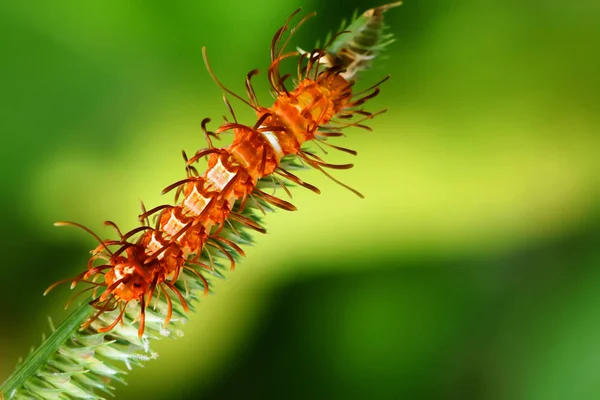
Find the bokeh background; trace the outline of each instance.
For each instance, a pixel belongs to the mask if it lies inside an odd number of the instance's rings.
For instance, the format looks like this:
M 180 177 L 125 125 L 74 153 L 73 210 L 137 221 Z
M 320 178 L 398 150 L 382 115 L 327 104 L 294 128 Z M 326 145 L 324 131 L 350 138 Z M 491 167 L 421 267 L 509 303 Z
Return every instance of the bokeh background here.
M 392 78 L 368 108 L 391 110 L 372 122 L 373 133 L 355 129 L 339 143 L 358 150 L 358 159 L 330 154 L 335 161 L 355 162 L 356 168 L 335 175 L 367 195 L 363 201 L 314 172 L 302 176 L 323 189 L 320 197 L 298 187 L 293 193 L 298 212 L 269 215 L 268 231 L 226 281 L 214 283 L 216 294 L 204 299 L 180 338 L 154 344 L 161 357 L 130 373 L 127 387 L 119 387 L 117 399 L 277 398 L 600 399 L 600 30 L 600 5 L 592 0 L 462 1 L 410 1 L 385 15 L 397 40 L 362 82 L 368 86 L 390 72 Z M 204 145 L 199 122 L 208 115 L 217 121 L 226 111 L 220 91 L 204 70 L 200 47 L 207 46 L 214 71 L 228 86 L 241 93 L 245 74 L 252 68 L 267 69 L 270 37 L 296 7 L 319 13 L 299 31 L 292 43 L 308 49 L 353 13 L 381 4 L 376 1 L 321 2 L 304 0 L 288 1 L 53 1 L 19 2 L 0 2 L 0 172 L 2 227 L 0 234 L 0 381 L 9 375 L 18 359 L 48 331 L 47 315 L 58 322 L 68 314 L 61 308 L 69 294 L 66 286 L 45 298 L 40 295 L 49 284 L 82 269 L 95 242 L 81 231 L 53 228 L 55 220 L 76 220 L 107 236 L 101 221 L 110 218 L 126 229 L 135 227 L 141 198 L 149 205 L 163 204 L 159 190 L 183 176 L 182 148 L 191 153 Z M 270 102 L 264 73 L 256 79 L 259 96 L 266 105 Z M 250 110 L 234 102 L 240 120 L 253 121 Z

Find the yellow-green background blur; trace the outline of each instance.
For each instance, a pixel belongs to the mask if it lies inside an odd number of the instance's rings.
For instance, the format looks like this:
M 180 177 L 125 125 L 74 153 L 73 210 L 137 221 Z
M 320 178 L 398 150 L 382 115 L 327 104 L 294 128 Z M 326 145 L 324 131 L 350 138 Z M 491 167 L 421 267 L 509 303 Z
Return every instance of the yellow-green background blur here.
M 214 283 L 215 293 L 202 301 L 181 338 L 153 344 L 160 357 L 131 372 L 127 386 L 118 388 L 119 399 L 275 398 L 600 399 L 600 6 L 594 0 L 462 1 L 411 1 L 385 15 L 398 41 L 363 79 L 363 88 L 389 73 L 393 77 L 367 109 L 390 109 L 370 123 L 373 133 L 355 129 L 335 143 L 357 149 L 358 158 L 330 153 L 331 160 L 357 164 L 352 171 L 335 171 L 336 176 L 367 195 L 363 201 L 314 172 L 301 175 L 322 189 L 320 196 L 298 187 L 293 192 L 297 213 L 277 212 L 265 220 L 269 233 L 261 237 L 226 281 Z M 298 32 L 291 45 L 310 48 L 357 8 L 363 10 L 381 4 L 375 1 L 348 1 L 343 7 L 331 2 L 287 1 L 8 1 L 0 3 L 1 266 L 0 271 L 0 381 L 10 374 L 16 361 L 48 331 L 47 315 L 59 321 L 67 315 L 61 308 L 69 295 L 66 285 L 45 298 L 41 294 L 49 284 L 83 269 L 94 241 L 81 231 L 51 227 L 55 220 L 75 220 L 109 236 L 100 223 L 109 218 L 128 230 L 135 226 L 141 198 L 151 207 L 172 199 L 159 196 L 160 189 L 185 176 L 180 151 L 193 152 L 204 145 L 199 122 L 208 115 L 218 122 L 226 112 L 219 89 L 205 72 L 200 47 L 207 46 L 213 69 L 226 85 L 242 93 L 244 76 L 251 68 L 267 69 L 270 37 L 296 7 L 319 13 Z M 255 86 L 264 105 L 271 102 L 264 73 Z M 252 125 L 252 111 L 234 102 L 240 120 Z

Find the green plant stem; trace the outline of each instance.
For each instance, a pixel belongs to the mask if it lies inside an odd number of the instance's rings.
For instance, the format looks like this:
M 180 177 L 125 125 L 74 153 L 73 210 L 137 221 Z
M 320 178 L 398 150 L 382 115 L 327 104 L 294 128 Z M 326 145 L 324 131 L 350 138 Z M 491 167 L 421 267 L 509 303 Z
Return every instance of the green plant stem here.
M 10 394 L 15 390 L 22 386 L 24 382 L 35 374 L 41 367 L 47 363 L 49 358 L 58 351 L 58 350 L 73 334 L 87 318 L 89 318 L 93 310 L 91 306 L 85 301 L 57 327 L 46 340 L 25 359 L 17 369 L 0 387 L 0 392 L 7 398 L 11 398 Z

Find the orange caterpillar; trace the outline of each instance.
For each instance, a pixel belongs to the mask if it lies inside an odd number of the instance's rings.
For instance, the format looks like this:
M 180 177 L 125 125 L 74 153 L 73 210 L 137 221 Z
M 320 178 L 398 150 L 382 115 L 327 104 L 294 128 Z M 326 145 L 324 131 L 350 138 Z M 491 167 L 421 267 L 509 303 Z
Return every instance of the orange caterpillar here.
M 164 324 L 168 324 L 173 313 L 170 292 L 175 295 L 187 312 L 188 306 L 184 297 L 174 284 L 184 269 L 196 275 L 204 284 L 204 292 L 208 293 L 208 283 L 203 274 L 217 272 L 208 247 L 229 261 L 230 269 L 234 268 L 236 257 L 245 253 L 233 239 L 222 234 L 226 223 L 234 230 L 232 222 L 263 233 L 264 228 L 243 210 L 250 204 L 259 209 L 268 204 L 288 210 L 296 210 L 293 205 L 258 188 L 258 180 L 270 176 L 287 191 L 282 178 L 319 193 L 319 189 L 303 181 L 282 165 L 282 158 L 293 155 L 306 165 L 317 169 L 360 196 L 358 192 L 331 177 L 324 168 L 343 169 L 351 168 L 352 164 L 337 165 L 329 164 L 313 153 L 301 148 L 304 143 L 310 140 L 353 154 L 353 150 L 331 145 L 325 141 L 327 137 L 342 136 L 341 129 L 360 125 L 361 121 L 374 116 L 358 107 L 379 93 L 378 84 L 358 94 L 352 92 L 354 82 L 343 77 L 344 66 L 334 64 L 320 68 L 320 62 L 326 54 L 325 49 L 299 55 L 295 89 L 289 91 L 284 84 L 288 76 L 280 76 L 279 67 L 282 60 L 298 55 L 298 52 L 283 53 L 286 45 L 294 31 L 314 14 L 306 16 L 292 29 L 282 46 L 282 37 L 297 10 L 276 33 L 271 44 L 271 64 L 268 71 L 268 78 L 276 96 L 274 104 L 270 107 L 260 106 L 250 80 L 258 71 L 251 71 L 246 77 L 247 101 L 223 86 L 216 78 L 209 65 L 204 48 L 203 53 L 209 73 L 221 88 L 253 108 L 258 120 L 252 127 L 238 123 L 231 105 L 225 100 L 235 122 L 226 122 L 213 132 L 206 130 L 207 119 L 201 124 L 209 146 L 188 159 L 185 154 L 187 177 L 165 188 L 162 193 L 176 190 L 175 205 L 163 205 L 142 213 L 140 219 L 142 226 L 123 234 L 114 222 L 104 222 L 116 230 L 119 238 L 115 240 L 103 240 L 86 228 L 73 222 L 61 222 L 56 225 L 74 225 L 92 234 L 100 243 L 93 251 L 86 270 L 73 279 L 60 281 L 51 286 L 46 293 L 62 282 L 85 282 L 92 285 L 83 291 L 93 290 L 93 300 L 89 303 L 98 311 L 81 326 L 88 327 L 104 312 L 120 309 L 118 317 L 109 325 L 97 330 L 106 333 L 122 320 L 127 304 L 133 301 L 140 302 L 139 337 L 143 336 L 146 308 L 156 291 L 165 296 L 168 306 Z M 215 148 L 210 137 L 231 130 L 234 135 L 232 144 L 225 148 Z M 201 175 L 192 164 L 208 155 L 208 169 Z M 156 223 L 152 227 L 148 218 L 156 215 Z M 359 121 L 347 122 L 356 115 L 363 116 Z

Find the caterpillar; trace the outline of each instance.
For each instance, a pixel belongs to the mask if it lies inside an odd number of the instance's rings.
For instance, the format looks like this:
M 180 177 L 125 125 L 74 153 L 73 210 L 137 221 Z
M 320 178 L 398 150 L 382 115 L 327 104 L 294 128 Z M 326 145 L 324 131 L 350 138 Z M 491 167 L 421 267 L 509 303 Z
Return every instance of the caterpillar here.
M 162 193 L 174 192 L 174 204 L 166 204 L 147 210 L 142 202 L 141 226 L 124 234 L 113 221 L 105 221 L 105 225 L 113 228 L 118 238 L 104 240 L 83 225 L 73 222 L 57 222 L 56 226 L 72 226 L 85 230 L 98 241 L 84 271 L 75 277 L 58 281 L 48 288 L 45 294 L 62 283 L 70 282 L 73 289 L 79 282 L 90 285 L 70 298 L 67 307 L 80 294 L 92 291 L 90 304 L 96 311 L 80 327 L 87 328 L 104 313 L 120 310 L 112 323 L 98 328 L 98 332 L 108 332 L 121 322 L 129 302 L 139 303 L 139 338 L 144 335 L 146 310 L 154 295 L 165 298 L 168 306 L 163 325 L 168 325 L 173 315 L 173 295 L 186 311 L 190 308 L 176 283 L 182 272 L 193 274 L 201 281 L 205 295 L 209 290 L 208 275 L 220 276 L 221 260 L 225 260 L 231 270 L 244 252 L 241 246 L 249 242 L 247 231 L 266 232 L 254 210 L 264 212 L 276 208 L 292 211 L 296 209 L 293 204 L 264 190 L 269 187 L 279 187 L 289 194 L 286 184 L 295 184 L 320 194 L 318 188 L 304 181 L 292 172 L 302 166 L 314 168 L 360 197 L 360 193 L 332 176 L 326 169 L 342 170 L 351 168 L 354 164 L 331 164 L 302 145 L 311 142 L 355 155 L 354 150 L 331 144 L 326 139 L 342 136 L 345 129 L 355 127 L 370 129 L 362 123 L 385 111 L 373 113 L 364 110 L 362 106 L 379 93 L 379 87 L 389 76 L 363 91 L 353 92 L 357 72 L 366 68 L 366 63 L 350 61 L 371 58 L 382 48 L 382 13 L 399 3 L 394 3 L 367 11 L 356 23 L 366 29 L 354 28 L 344 40 L 345 32 L 337 33 L 323 48 L 307 52 L 285 50 L 294 32 L 315 14 L 307 14 L 291 29 L 291 22 L 301 9 L 296 10 L 275 34 L 270 47 L 270 64 L 267 75 L 275 100 L 269 108 L 261 105 L 252 85 L 252 79 L 259 71 L 251 70 L 245 80 L 247 99 L 235 93 L 218 80 L 210 65 L 205 47 L 203 55 L 207 70 L 216 84 L 225 92 L 224 100 L 233 120 L 227 120 L 214 131 L 208 129 L 209 118 L 203 119 L 201 126 L 208 146 L 189 157 L 183 152 L 186 177 L 166 187 Z M 239 122 L 227 96 L 232 96 L 253 109 L 256 115 L 256 122 L 250 126 Z M 297 56 L 297 72 L 292 87 L 288 88 L 291 75 L 280 73 L 280 63 Z M 213 139 L 226 132 L 234 133 L 230 146 L 219 148 L 214 146 Z M 201 174 L 194 165 L 203 158 L 208 161 L 206 170 Z M 361 39 L 374 33 L 378 35 L 366 42 Z M 357 48 L 354 42 L 364 43 Z

